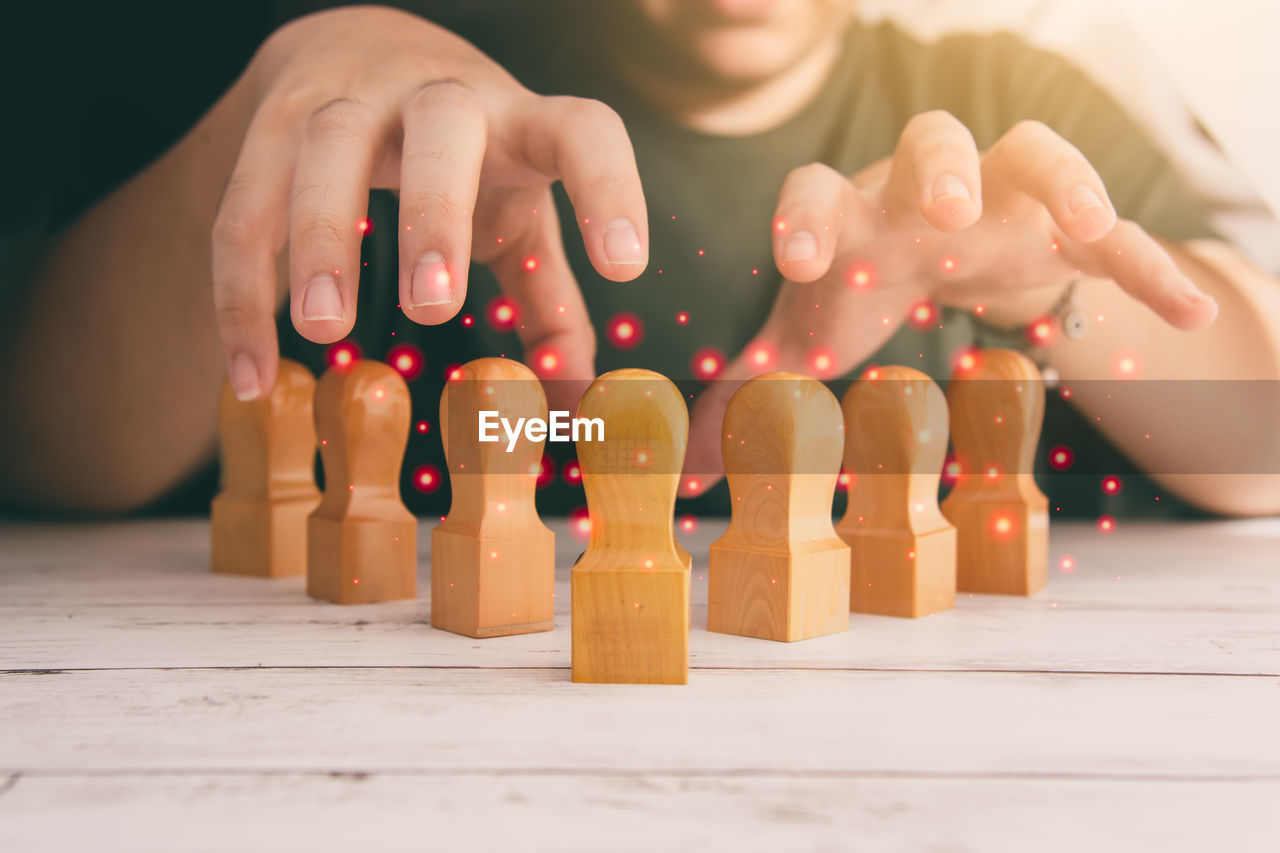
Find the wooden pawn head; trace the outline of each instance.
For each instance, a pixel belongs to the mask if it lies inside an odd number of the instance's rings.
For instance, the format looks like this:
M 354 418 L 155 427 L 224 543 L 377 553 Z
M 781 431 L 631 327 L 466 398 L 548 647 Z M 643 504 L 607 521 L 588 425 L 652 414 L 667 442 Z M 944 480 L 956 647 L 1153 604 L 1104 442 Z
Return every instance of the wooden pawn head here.
M 313 415 L 314 378 L 306 368 L 293 361 L 281 360 L 275 385 L 267 397 L 250 402 L 237 399 L 228 381 L 222 386 L 219 401 L 222 488 L 211 505 L 211 566 L 214 572 L 270 577 L 304 574 L 306 565 L 306 518 L 319 500 L 314 474 L 316 442 Z

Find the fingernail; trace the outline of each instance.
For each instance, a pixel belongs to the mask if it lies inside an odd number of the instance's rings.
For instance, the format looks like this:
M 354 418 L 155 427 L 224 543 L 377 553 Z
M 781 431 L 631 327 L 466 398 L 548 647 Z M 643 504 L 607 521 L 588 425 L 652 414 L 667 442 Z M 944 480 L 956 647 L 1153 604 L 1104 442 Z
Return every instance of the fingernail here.
M 788 236 L 783 245 L 780 260 L 784 262 L 809 260 L 816 257 L 818 250 L 817 241 L 812 233 L 803 230 L 794 232 Z
M 321 274 L 312 279 L 304 289 L 302 309 L 302 319 L 306 321 L 333 320 L 342 320 L 342 297 L 333 278 Z
M 932 201 L 937 202 L 947 200 L 956 200 L 971 201 L 972 197 L 966 184 L 957 176 L 953 174 L 945 174 L 935 181 L 932 188 Z
M 233 359 L 232 369 L 230 377 L 231 385 L 237 399 L 241 401 L 249 401 L 257 399 L 261 392 L 259 376 L 257 369 L 252 359 L 248 355 L 240 354 Z
M 410 290 L 410 303 L 412 307 L 417 307 L 447 305 L 453 303 L 453 293 L 451 276 L 443 257 L 439 252 L 429 251 L 420 258 L 411 275 Z
M 1093 189 L 1086 185 L 1079 185 L 1069 192 L 1068 199 L 1068 207 L 1074 215 L 1078 215 L 1088 210 L 1098 208 L 1105 208 L 1105 204 Z
M 637 231 L 629 220 L 620 218 L 608 223 L 604 233 L 604 246 L 606 258 L 610 263 L 620 264 L 644 263 L 645 255 Z

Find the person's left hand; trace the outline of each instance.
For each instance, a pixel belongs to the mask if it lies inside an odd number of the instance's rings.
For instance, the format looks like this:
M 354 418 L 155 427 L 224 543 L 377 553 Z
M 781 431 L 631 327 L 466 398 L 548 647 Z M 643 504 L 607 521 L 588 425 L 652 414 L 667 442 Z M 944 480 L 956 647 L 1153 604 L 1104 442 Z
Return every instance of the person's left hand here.
M 936 304 L 982 310 L 985 320 L 1012 328 L 1032 322 L 1056 304 L 1071 281 L 1082 274 L 1110 278 L 1176 328 L 1195 329 L 1215 318 L 1217 304 L 1181 272 L 1167 252 L 1135 222 L 1118 220 L 1100 176 L 1078 150 L 1042 123 L 1020 122 L 982 155 L 968 130 L 950 114 L 930 111 L 909 121 L 892 156 L 849 178 L 819 163 L 792 170 L 781 191 L 773 224 L 773 251 L 784 281 L 765 326 L 694 403 L 680 495 L 701 494 L 721 476 L 720 426 L 729 397 L 746 378 L 778 370 L 791 370 L 821 378 L 839 377 L 876 352 L 913 311 L 929 312 Z

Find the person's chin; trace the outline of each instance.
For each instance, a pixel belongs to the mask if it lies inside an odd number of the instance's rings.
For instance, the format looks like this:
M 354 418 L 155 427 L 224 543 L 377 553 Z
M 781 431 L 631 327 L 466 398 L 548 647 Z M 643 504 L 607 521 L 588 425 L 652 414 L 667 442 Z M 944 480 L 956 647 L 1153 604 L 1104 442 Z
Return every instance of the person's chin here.
M 799 59 L 795 46 L 771 33 L 738 30 L 731 32 L 709 33 L 701 37 L 693 48 L 695 62 L 710 77 L 727 84 L 751 85 L 763 82 L 791 67 Z

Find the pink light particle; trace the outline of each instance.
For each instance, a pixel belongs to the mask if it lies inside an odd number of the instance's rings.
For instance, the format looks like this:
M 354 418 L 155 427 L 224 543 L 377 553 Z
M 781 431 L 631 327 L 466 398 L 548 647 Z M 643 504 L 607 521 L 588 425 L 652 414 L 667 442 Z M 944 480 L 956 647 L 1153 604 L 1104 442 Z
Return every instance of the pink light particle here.
M 431 493 L 437 490 L 440 484 L 440 472 L 433 465 L 425 464 L 415 468 L 412 477 L 412 481 L 416 490 L 422 493 Z
M 606 328 L 606 334 L 611 344 L 616 348 L 624 351 L 633 349 L 640 344 L 644 336 L 644 326 L 639 317 L 630 312 L 619 312 L 610 319 Z

